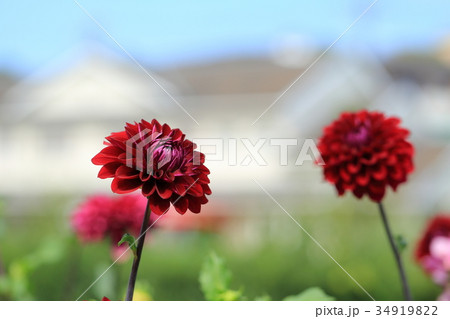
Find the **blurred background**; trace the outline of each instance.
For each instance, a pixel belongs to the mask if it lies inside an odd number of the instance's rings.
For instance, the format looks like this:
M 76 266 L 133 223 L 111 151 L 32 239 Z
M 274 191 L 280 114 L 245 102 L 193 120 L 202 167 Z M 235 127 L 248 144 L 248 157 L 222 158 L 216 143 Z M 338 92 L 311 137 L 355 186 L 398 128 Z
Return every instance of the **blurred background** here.
M 97 179 L 98 168 L 89 161 L 101 149 L 104 137 L 123 128 L 124 123 L 154 118 L 182 129 L 189 139 L 211 138 L 224 140 L 224 156 L 207 161 L 213 194 L 200 215 L 180 216 L 179 227 L 155 228 L 145 249 L 139 275 L 140 285 L 156 300 L 203 300 L 198 281 L 201 264 L 211 250 L 224 257 L 233 273 L 233 286 L 243 288 L 249 299 L 269 294 L 275 301 L 315 285 L 340 300 L 368 300 L 368 296 L 253 182 L 254 178 L 377 300 L 401 300 L 400 283 L 375 204 L 348 196 L 337 198 L 334 188 L 323 181 L 321 169 L 309 161 L 300 166 L 294 164 L 302 145 L 289 147 L 288 165 L 281 165 L 279 149 L 266 140 L 260 151 L 268 165 L 242 164 L 248 154 L 240 139 L 249 139 L 254 145 L 259 138 L 318 139 L 324 127 L 344 110 L 373 109 L 401 117 L 416 147 L 415 170 L 408 183 L 401 186 L 397 193 L 389 192 L 385 204 L 395 233 L 402 234 L 409 244 L 403 256 L 416 300 L 435 300 L 439 290 L 413 261 L 412 252 L 427 219 L 437 213 L 450 211 L 450 26 L 448 1 L 379 1 L 366 11 L 373 1 L 229 1 L 225 2 L 135 1 L 0 1 L 0 300 L 75 300 L 111 263 L 109 243 L 80 244 L 70 225 L 71 212 L 89 194 L 110 192 L 110 181 Z M 82 298 L 123 298 L 131 261 L 115 265 Z M 230 163 L 230 138 L 237 141 L 236 163 Z

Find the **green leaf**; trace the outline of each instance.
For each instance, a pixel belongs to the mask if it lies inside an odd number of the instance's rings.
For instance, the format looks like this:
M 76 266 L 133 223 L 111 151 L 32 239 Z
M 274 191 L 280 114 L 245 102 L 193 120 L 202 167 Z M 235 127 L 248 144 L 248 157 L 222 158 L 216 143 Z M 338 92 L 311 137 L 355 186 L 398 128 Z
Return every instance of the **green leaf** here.
M 264 294 L 266 295 L 259 296 L 254 299 L 254 301 L 270 301 L 272 300 L 270 296 L 268 294 Z
M 287 296 L 289 297 L 284 298 L 284 301 L 333 301 L 336 299 L 335 298 L 328 295 L 320 288 L 316 287 L 312 287 L 305 290 L 297 295 Z
M 126 242 L 127 242 L 135 257 L 136 257 L 137 252 L 137 248 L 135 243 L 136 241 L 136 239 L 131 235 L 127 233 L 126 233 L 121 237 L 123 238 L 119 241 L 117 245 L 119 246 Z
M 230 301 L 239 300 L 242 296 L 242 291 L 230 290 L 230 284 L 232 276 L 230 270 L 226 268 L 225 261 L 214 253 L 211 253 L 204 262 L 200 273 L 199 280 L 201 288 L 206 300 L 213 301 Z
M 397 235 L 395 238 L 395 240 L 397 247 L 401 254 L 404 250 L 405 250 L 408 244 L 404 237 L 401 235 Z

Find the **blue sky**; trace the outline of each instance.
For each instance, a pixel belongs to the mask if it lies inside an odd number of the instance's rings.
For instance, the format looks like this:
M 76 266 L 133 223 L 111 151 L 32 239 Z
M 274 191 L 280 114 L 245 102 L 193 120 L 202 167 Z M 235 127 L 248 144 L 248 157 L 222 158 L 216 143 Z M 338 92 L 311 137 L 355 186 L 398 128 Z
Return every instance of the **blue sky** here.
M 301 36 L 308 43 L 324 48 L 334 41 L 373 1 L 363 0 L 280 1 L 239 1 L 235 0 L 221 1 L 129 1 L 79 0 L 80 4 L 86 8 L 120 44 L 142 63 L 157 66 L 174 66 L 181 63 L 194 62 L 232 55 L 266 54 L 289 35 Z M 91 42 L 98 42 L 122 55 L 124 54 L 72 0 L 10 1 L 0 0 L 0 69 L 21 74 L 30 73 L 77 48 Z M 403 50 L 432 51 L 444 36 L 450 36 L 450 0 L 380 0 L 332 49 L 336 51 L 351 52 L 360 48 L 368 49 L 379 55 L 388 56 Z

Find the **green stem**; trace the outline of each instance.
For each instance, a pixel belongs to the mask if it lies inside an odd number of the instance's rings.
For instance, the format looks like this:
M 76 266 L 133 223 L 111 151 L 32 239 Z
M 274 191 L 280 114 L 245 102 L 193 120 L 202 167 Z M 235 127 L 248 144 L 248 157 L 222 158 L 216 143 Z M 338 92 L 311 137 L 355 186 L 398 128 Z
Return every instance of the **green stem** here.
M 144 218 L 142 223 L 137 245 L 136 254 L 135 258 L 134 258 L 132 267 L 129 279 L 126 297 L 125 301 L 132 301 L 133 297 L 136 279 L 143 248 L 145 238 L 151 213 L 150 207 L 150 200 L 148 199 Z
M 404 296 L 406 301 L 413 301 L 406 275 L 403 265 L 400 253 L 396 244 L 393 237 L 384 208 L 380 201 L 378 204 L 384 227 L 388 237 L 390 245 L 394 254 L 398 269 L 401 279 L 402 284 L 402 288 Z

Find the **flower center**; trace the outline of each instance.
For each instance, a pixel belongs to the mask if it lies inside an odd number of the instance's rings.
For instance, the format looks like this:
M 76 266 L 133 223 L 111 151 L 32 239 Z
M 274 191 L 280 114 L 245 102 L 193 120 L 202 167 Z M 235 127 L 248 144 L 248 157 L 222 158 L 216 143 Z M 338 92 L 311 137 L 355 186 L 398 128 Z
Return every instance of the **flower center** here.
M 156 145 L 154 149 L 152 154 L 153 160 L 153 168 L 156 170 L 173 171 L 179 168 L 183 165 L 184 158 L 184 154 L 182 146 L 177 143 L 167 142 L 160 145 Z
M 365 145 L 369 142 L 370 138 L 369 129 L 368 125 L 364 123 L 361 123 L 361 124 L 351 131 L 346 135 L 345 140 L 348 145 L 356 147 L 360 147 Z

